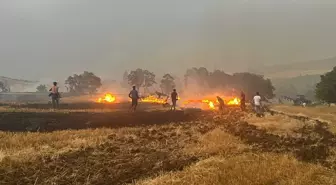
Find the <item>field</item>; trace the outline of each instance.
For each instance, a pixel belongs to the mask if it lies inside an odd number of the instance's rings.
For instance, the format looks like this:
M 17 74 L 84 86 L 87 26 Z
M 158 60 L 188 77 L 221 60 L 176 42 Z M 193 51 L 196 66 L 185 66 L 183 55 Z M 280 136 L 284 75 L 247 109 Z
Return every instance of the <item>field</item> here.
M 313 107 L 307 107 L 293 106 L 277 105 L 279 106 L 274 106 L 273 109 L 279 111 L 286 113 L 290 115 L 295 115 L 304 117 L 308 117 L 314 119 L 318 121 L 324 122 L 328 124 L 330 129 L 332 132 L 336 133 L 336 107 L 321 106 Z
M 174 112 L 168 111 L 160 105 L 141 104 L 139 112 L 129 113 L 127 104 L 114 104 L 108 105 L 84 103 L 62 104 L 61 110 L 54 111 L 47 109 L 49 105 L 40 104 L 22 105 L 3 105 L 0 109 L 0 170 L 0 184 L 120 184 L 141 185 L 224 184 L 242 185 L 277 184 L 336 184 L 336 137 L 328 124 L 310 119 L 303 120 L 281 114 L 266 114 L 266 118 L 258 118 L 248 112 L 241 112 L 237 107 L 229 108 L 221 113 L 216 111 L 191 109 L 179 110 Z

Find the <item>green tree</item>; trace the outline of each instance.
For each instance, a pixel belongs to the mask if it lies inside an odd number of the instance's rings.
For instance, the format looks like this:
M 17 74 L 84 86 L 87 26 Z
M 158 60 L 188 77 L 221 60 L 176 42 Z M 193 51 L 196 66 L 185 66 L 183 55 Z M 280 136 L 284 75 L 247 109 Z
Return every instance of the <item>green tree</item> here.
M 162 88 L 163 93 L 168 94 L 170 94 L 175 87 L 175 83 L 174 81 L 175 79 L 169 74 L 165 74 L 162 78 L 160 86 L 161 90 Z
M 39 84 L 41 85 L 37 86 L 36 91 L 37 92 L 42 92 L 40 93 L 44 92 L 47 92 L 48 91 L 46 85 Z
M 327 74 L 321 75 L 321 80 L 316 86 L 316 98 L 320 100 L 324 101 L 330 104 L 331 103 L 336 103 L 336 67 L 334 67 L 332 71 L 325 73 Z
M 69 92 L 73 92 L 81 94 L 92 94 L 96 92 L 97 92 L 98 88 L 99 88 L 102 86 L 101 79 L 93 73 L 92 72 L 84 71 L 82 74 L 78 75 L 76 74 L 72 76 L 69 76 L 65 82 L 66 85 L 69 90 Z

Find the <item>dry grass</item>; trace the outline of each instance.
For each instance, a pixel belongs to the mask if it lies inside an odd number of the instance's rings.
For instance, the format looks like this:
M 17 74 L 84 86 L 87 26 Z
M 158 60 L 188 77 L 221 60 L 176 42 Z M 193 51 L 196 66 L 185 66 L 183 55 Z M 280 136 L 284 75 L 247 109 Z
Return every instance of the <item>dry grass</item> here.
M 185 147 L 185 152 L 192 155 L 210 157 L 208 156 L 217 155 L 225 156 L 234 155 L 240 153 L 249 148 L 244 144 L 237 138 L 220 129 L 221 128 L 217 128 L 203 135 L 200 135 L 196 143 L 194 143 Z
M 284 112 L 290 114 L 304 116 L 314 119 L 329 123 L 330 124 L 330 128 L 335 134 L 336 132 L 336 107 L 321 106 L 315 107 L 305 107 L 293 106 L 280 105 L 272 107 L 272 109 Z
M 238 121 L 243 115 L 236 111 L 220 116 L 211 114 L 211 119 L 196 119 L 189 122 L 152 125 L 128 128 L 112 129 L 107 128 L 50 132 L 51 133 L 8 133 L 0 132 L 0 174 L 4 175 L 0 179 L 0 184 L 118 184 L 129 183 L 133 180 L 148 178 L 137 183 L 141 185 L 208 184 L 256 185 L 263 184 L 277 184 L 281 185 L 288 184 L 336 184 L 336 176 L 330 171 L 318 165 L 299 162 L 283 150 L 282 154 L 262 153 L 258 148 L 247 145 L 249 140 L 265 143 L 268 138 L 253 128 L 249 134 L 245 132 L 248 128 L 247 123 Z M 264 118 L 247 117 L 246 121 L 273 132 L 286 133 L 303 126 L 303 122 L 283 116 L 277 115 Z M 225 124 L 233 125 L 238 129 L 229 131 L 231 127 L 225 127 Z M 334 156 L 330 156 L 329 161 L 335 161 Z M 274 147 L 287 147 L 280 144 Z M 216 121 L 212 120 L 216 117 Z
M 87 129 L 89 130 L 71 131 L 59 131 L 51 133 L 16 133 L 0 132 L 0 162 L 5 158 L 17 161 L 18 160 L 22 162 L 33 160 L 42 156 L 49 156 L 60 155 L 71 151 L 73 152 L 80 149 L 97 146 L 102 143 L 106 141 L 107 136 L 115 132 L 114 130 L 110 129 Z
M 254 125 L 260 128 L 263 128 L 272 133 L 282 135 L 291 134 L 295 129 L 302 128 L 306 123 L 296 119 L 290 118 L 288 116 L 282 115 L 277 114 L 272 116 L 273 115 L 266 114 L 265 117 L 261 118 L 257 117 L 254 115 L 249 115 L 243 119 L 246 121 L 250 124 Z
M 244 154 L 232 158 L 214 157 L 201 161 L 194 165 L 182 171 L 164 174 L 156 178 L 144 180 L 135 184 L 140 185 L 210 185 L 221 185 L 225 184 L 236 185 L 267 185 L 271 184 L 284 185 L 305 185 L 309 184 L 320 185 L 327 185 L 336 184 L 336 176 L 334 173 L 316 165 L 307 164 L 299 162 L 295 159 L 289 156 L 272 154 Z

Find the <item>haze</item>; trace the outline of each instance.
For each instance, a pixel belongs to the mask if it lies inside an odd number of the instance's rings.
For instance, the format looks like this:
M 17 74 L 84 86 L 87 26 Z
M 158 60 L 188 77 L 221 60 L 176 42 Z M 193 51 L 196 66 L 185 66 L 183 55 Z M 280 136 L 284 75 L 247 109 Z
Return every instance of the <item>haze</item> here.
M 325 58 L 335 56 L 336 41 L 335 32 L 336 2 L 332 0 L 328 1 L 318 0 L 258 0 L 251 1 L 243 0 L 125 0 L 0 0 L 0 76 L 33 80 L 44 78 L 64 80 L 67 76 L 87 70 L 91 71 L 104 78 L 113 79 L 120 79 L 124 71 L 139 68 L 145 68 L 160 74 L 168 72 L 178 75 L 183 74 L 186 68 L 195 66 L 222 69 L 228 72 L 243 71 L 261 64 L 277 64 Z

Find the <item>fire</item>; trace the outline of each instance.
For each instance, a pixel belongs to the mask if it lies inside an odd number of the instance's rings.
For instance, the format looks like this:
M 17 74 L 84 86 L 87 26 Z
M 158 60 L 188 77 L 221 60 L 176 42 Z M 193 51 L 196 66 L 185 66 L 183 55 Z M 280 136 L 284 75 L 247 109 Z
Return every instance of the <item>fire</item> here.
M 208 105 L 209 105 L 210 109 L 215 109 L 215 105 L 214 104 L 211 100 Z
M 208 100 L 206 99 L 207 100 L 202 100 L 203 103 L 207 103 L 210 109 L 215 109 L 215 105 L 214 105 L 213 101 Z
M 116 101 L 116 97 L 109 93 L 108 93 L 106 94 L 105 94 L 103 98 L 99 98 L 97 101 L 98 103 L 102 103 L 107 102 L 108 103 L 112 103 Z
M 162 104 L 166 104 L 167 102 L 167 100 L 161 99 L 158 98 L 152 95 L 148 96 L 144 98 L 143 98 L 139 101 L 143 102 L 154 103 Z
M 227 104 L 228 105 L 239 105 L 240 103 L 240 99 L 236 97 L 235 98 L 228 101 Z
M 219 105 L 219 101 L 214 99 L 215 100 L 209 99 L 200 99 L 196 100 L 187 100 L 182 103 L 185 105 L 192 103 L 202 103 L 206 104 L 206 106 L 205 108 L 211 109 L 215 109 L 217 105 L 218 106 Z M 224 98 L 225 100 L 225 104 L 229 106 L 233 106 L 240 105 L 240 99 L 236 97 L 232 98 Z

